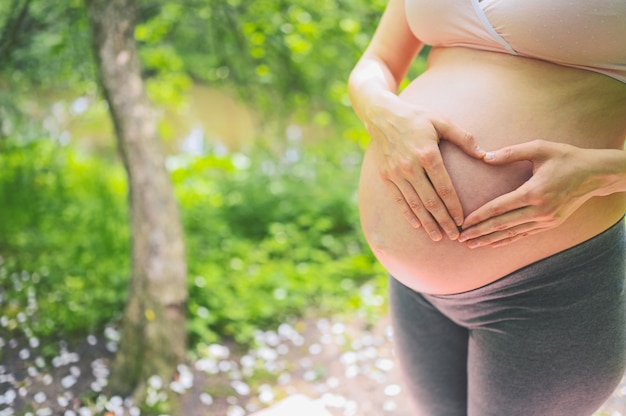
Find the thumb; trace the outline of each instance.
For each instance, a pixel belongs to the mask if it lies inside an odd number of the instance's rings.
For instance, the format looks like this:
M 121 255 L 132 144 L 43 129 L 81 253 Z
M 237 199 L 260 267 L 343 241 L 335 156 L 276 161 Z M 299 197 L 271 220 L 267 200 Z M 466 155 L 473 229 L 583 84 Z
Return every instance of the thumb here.
M 496 150 L 487 152 L 484 155 L 483 160 L 487 163 L 494 165 L 502 165 L 520 161 L 535 161 L 543 157 L 544 153 L 541 147 L 540 141 L 533 141 L 505 147 Z
M 433 125 L 441 138 L 455 144 L 459 147 L 466 153 L 471 156 L 478 159 L 483 159 L 486 152 L 480 148 L 473 135 L 453 124 L 449 122 L 441 120 L 433 120 Z

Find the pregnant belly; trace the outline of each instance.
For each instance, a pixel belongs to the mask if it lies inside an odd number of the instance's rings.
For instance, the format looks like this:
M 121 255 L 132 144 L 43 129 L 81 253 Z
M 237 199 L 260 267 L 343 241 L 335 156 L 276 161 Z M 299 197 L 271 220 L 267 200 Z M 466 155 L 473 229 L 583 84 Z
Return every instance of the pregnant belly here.
M 517 243 L 514 249 L 505 247 L 494 249 L 487 247 L 470 250 L 462 243 L 446 239 L 434 243 L 422 229 L 413 229 L 405 219 L 379 176 L 372 152 L 369 148 L 363 162 L 359 190 L 359 205 L 362 228 L 371 248 L 378 259 L 393 276 L 408 286 L 425 293 L 457 293 L 479 287 L 502 276 L 515 264 L 521 266 L 524 261 L 523 244 Z M 443 142 L 440 147 L 446 166 L 467 214 L 487 201 L 516 188 L 530 176 L 529 167 L 523 163 L 504 167 L 489 166 L 464 154 L 454 145 Z
M 623 213 L 623 195 L 592 199 L 555 229 L 524 238 L 512 244 L 498 248 L 484 247 L 470 250 L 465 244 L 445 239 L 434 243 L 422 229 L 413 229 L 404 218 L 379 175 L 372 147 L 365 152 L 359 187 L 359 206 L 363 231 L 375 255 L 391 275 L 415 290 L 436 294 L 457 293 L 474 289 L 494 281 L 524 266 L 563 250 L 592 237 L 614 224 Z M 483 149 L 489 150 L 538 138 L 566 142 L 582 147 L 616 147 L 615 135 L 610 131 L 598 134 L 599 126 L 575 124 L 583 112 L 589 113 L 589 108 L 579 108 L 561 91 L 548 91 L 557 83 L 550 79 L 550 75 L 561 78 L 560 68 L 542 68 L 543 78 L 532 73 L 535 63 L 529 63 L 529 76 L 518 70 L 526 61 L 513 61 L 514 71 L 506 70 L 507 61 L 490 66 L 489 59 L 476 60 L 471 57 L 460 64 L 446 65 L 456 58 L 453 51 L 440 52 L 428 71 L 413 81 L 401 95 L 403 99 L 422 106 L 453 121 L 473 134 Z M 533 168 L 529 161 L 495 167 L 469 157 L 454 145 L 442 139 L 440 146 L 443 159 L 463 206 L 466 215 L 491 199 L 515 189 L 530 177 Z M 589 106 L 593 99 L 587 99 L 579 92 L 581 105 Z M 545 85 L 537 85 L 536 89 L 529 88 L 537 79 L 546 79 Z M 566 72 L 566 76 L 578 76 L 579 73 Z

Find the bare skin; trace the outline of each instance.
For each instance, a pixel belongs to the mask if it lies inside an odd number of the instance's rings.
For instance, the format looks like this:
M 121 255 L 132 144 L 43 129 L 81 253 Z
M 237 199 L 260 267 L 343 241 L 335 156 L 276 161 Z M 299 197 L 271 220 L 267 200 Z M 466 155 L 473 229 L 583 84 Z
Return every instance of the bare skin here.
M 406 26 L 402 0 L 391 0 L 372 43 L 351 75 L 350 88 L 353 105 L 373 137 L 364 158 L 359 194 L 363 230 L 375 254 L 392 275 L 412 288 L 429 293 L 456 293 L 480 287 L 524 266 L 589 239 L 619 221 L 626 208 L 626 156 L 623 150 L 626 134 L 626 84 L 602 75 L 536 60 L 462 48 L 432 49 L 428 69 L 398 96 L 396 88 L 421 45 Z

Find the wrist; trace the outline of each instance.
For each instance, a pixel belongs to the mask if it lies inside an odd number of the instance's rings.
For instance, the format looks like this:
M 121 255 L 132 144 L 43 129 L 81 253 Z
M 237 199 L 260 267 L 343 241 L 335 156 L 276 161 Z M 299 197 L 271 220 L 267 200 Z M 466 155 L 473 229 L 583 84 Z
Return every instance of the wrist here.
M 597 192 L 597 196 L 605 196 L 616 193 L 626 192 L 626 151 L 615 149 L 600 149 L 595 152 L 602 152 L 598 155 L 595 153 L 589 155 L 596 160 L 597 167 L 595 171 L 595 175 L 598 181 Z
M 380 111 L 377 108 L 382 101 L 386 101 L 392 98 L 396 98 L 397 84 L 386 66 L 378 59 L 374 57 L 363 57 L 358 63 L 350 75 L 348 82 L 348 91 L 350 100 L 353 108 L 357 114 L 364 122 L 370 117 Z
M 377 120 L 383 119 L 388 120 L 398 114 L 398 96 L 392 92 L 387 90 L 380 90 L 372 89 L 365 97 L 363 109 L 363 114 L 366 120 L 379 124 Z

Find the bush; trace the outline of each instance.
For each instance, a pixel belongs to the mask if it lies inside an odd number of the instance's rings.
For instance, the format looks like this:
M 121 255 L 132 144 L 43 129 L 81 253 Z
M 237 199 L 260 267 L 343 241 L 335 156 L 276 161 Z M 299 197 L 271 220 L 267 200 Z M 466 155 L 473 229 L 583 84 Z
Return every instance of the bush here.
M 4 143 L 0 156 L 0 230 L 0 254 L 4 262 L 0 275 L 0 285 L 5 299 L 0 306 L 1 315 L 13 320 L 31 298 L 35 299 L 39 313 L 34 313 L 31 299 L 28 327 L 41 336 L 90 332 L 100 326 L 105 319 L 112 319 L 122 308 L 129 266 L 128 230 L 124 203 L 126 188 L 125 179 L 119 166 L 92 158 L 82 158 L 71 148 L 63 148 L 48 140 L 39 140 L 21 144 L 10 142 Z
M 301 315 L 311 308 L 333 311 L 358 308 L 365 304 L 358 287 L 382 272 L 364 243 L 359 228 L 355 194 L 361 150 L 350 144 L 304 146 L 293 142 L 280 155 L 258 147 L 250 156 L 239 154 L 176 157 L 168 160 L 185 227 L 189 272 L 189 332 L 193 343 L 212 342 L 227 335 L 243 343 L 251 341 L 255 330 L 275 325 L 291 316 Z M 22 330 L 41 337 L 78 335 L 96 331 L 118 318 L 123 309 L 129 272 L 129 254 L 125 175 L 119 163 L 79 155 L 71 146 L 61 147 L 46 139 L 25 144 L 5 143 L 0 156 L 0 195 L 5 202 L 0 206 L 0 254 L 4 262 L 0 267 L 1 315 L 6 317 L 5 328 Z
M 242 155 L 234 155 L 229 159 L 221 159 L 210 156 L 191 160 L 173 173 L 185 225 L 189 258 L 190 286 L 191 334 L 195 340 L 211 338 L 211 328 L 221 335 L 232 336 L 243 343 L 250 340 L 256 327 L 276 324 L 291 315 L 299 315 L 311 307 L 337 311 L 350 305 L 355 308 L 363 305 L 357 287 L 380 272 L 361 235 L 356 208 L 356 186 L 360 161 L 360 150 L 354 146 L 342 145 L 324 149 L 325 144 L 306 147 L 294 145 L 285 150 L 281 158 L 261 149 L 250 159 Z

